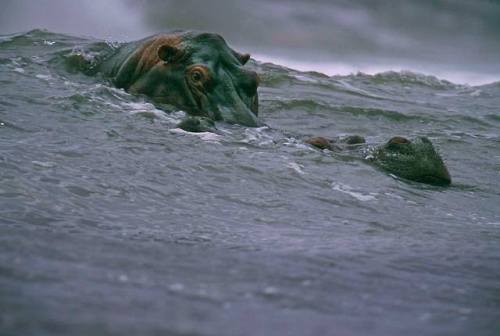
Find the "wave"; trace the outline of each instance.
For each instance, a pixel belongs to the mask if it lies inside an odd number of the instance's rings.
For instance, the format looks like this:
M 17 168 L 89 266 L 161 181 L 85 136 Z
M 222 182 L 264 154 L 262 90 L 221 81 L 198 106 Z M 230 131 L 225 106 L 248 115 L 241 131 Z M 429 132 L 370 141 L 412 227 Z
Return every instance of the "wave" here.
M 491 83 L 478 86 L 474 87 L 481 90 L 482 92 L 486 92 L 493 96 L 498 96 L 498 94 L 500 91 L 500 81 L 496 81 Z
M 433 75 L 414 72 L 407 70 L 403 70 L 401 71 L 386 71 L 372 75 L 359 72 L 359 73 L 352 75 L 346 77 L 364 80 L 368 80 L 375 84 L 389 84 L 412 85 L 416 85 L 423 86 L 435 89 L 450 89 L 460 87 L 463 85 L 456 84 L 444 79 L 440 79 Z
M 382 85 L 393 85 L 414 87 L 417 86 L 437 90 L 443 90 L 462 89 L 472 87 L 468 85 L 458 84 L 431 74 L 427 74 L 408 70 L 395 71 L 391 70 L 371 74 L 360 72 L 344 75 L 335 75 L 329 76 L 323 72 L 313 71 L 302 71 L 273 63 L 265 62 L 256 62 L 254 65 L 262 75 L 262 82 L 270 86 L 279 86 L 291 84 L 323 85 L 327 83 L 332 84 L 339 84 L 346 89 L 346 81 L 362 82 L 363 84 Z M 364 91 L 363 95 L 367 94 Z
M 373 74 L 368 74 L 361 72 L 345 76 L 332 76 L 333 78 L 348 79 L 352 79 L 356 81 L 361 81 L 375 85 L 385 85 L 414 86 L 420 86 L 440 90 L 446 90 L 459 88 L 463 88 L 465 85 L 456 84 L 444 79 L 441 79 L 433 75 L 415 72 L 409 70 L 395 71 L 390 70 Z
M 424 113 L 416 114 L 408 114 L 394 110 L 386 109 L 344 105 L 342 106 L 336 106 L 327 102 L 315 99 L 276 99 L 265 101 L 266 109 L 267 113 L 272 113 L 276 111 L 289 111 L 296 110 L 304 112 L 310 115 L 327 116 L 331 114 L 347 114 L 356 117 L 363 117 L 379 119 L 380 118 L 396 122 L 423 121 L 430 121 L 435 120 L 435 117 Z
M 409 71 L 387 71 L 375 74 L 358 73 L 344 76 L 329 76 L 319 72 L 309 71 L 305 72 L 270 63 L 262 63 L 254 60 L 248 64 L 261 75 L 261 102 L 267 113 L 294 110 L 325 117 L 332 113 L 383 119 L 398 122 L 414 122 L 451 121 L 488 126 L 492 121 L 496 123 L 496 117 L 491 117 L 466 115 L 468 101 L 482 99 L 491 106 L 490 100 L 499 97 L 500 82 L 474 87 L 458 84 L 430 75 Z M 0 65 L 5 64 L 7 69 L 12 71 L 30 69 L 26 74 L 41 78 L 42 74 L 60 75 L 59 80 L 66 80 L 70 74 L 87 73 L 101 53 L 111 48 L 113 43 L 95 39 L 83 38 L 54 33 L 44 30 L 32 30 L 28 32 L 0 36 Z M 68 104 L 83 104 L 87 97 L 85 93 L 81 94 L 67 100 Z M 76 82 L 96 83 L 94 77 L 80 76 L 74 78 Z M 465 99 L 457 109 L 449 104 L 457 104 L 456 97 Z M 96 97 L 109 98 L 107 94 L 97 92 Z
M 4 35 L 0 35 L 0 48 L 4 48 L 10 46 L 17 46 L 19 47 L 32 45 L 33 46 L 52 46 L 56 44 L 59 46 L 64 45 L 66 46 L 84 42 L 91 42 L 92 38 L 88 38 L 66 35 L 64 34 L 51 32 L 43 29 L 35 29 L 26 32 Z
M 469 85 L 458 84 L 434 74 L 423 73 L 418 71 L 404 70 L 398 71 L 392 70 L 370 73 L 362 72 L 358 72 L 350 74 L 332 75 L 328 75 L 328 71 L 307 71 L 297 70 L 293 66 L 289 68 L 287 62 L 276 64 L 276 62 L 258 62 L 252 62 L 255 67 L 260 68 L 265 75 L 263 77 L 263 82 L 271 86 L 277 86 L 292 83 L 297 83 L 306 82 L 310 84 L 322 85 L 329 81 L 334 80 L 340 81 L 345 80 L 352 80 L 368 82 L 375 85 L 389 85 L 418 86 L 441 90 L 445 90 L 469 87 Z M 98 42 L 111 44 L 115 41 L 107 41 L 85 37 L 74 36 L 58 33 L 51 32 L 44 29 L 34 29 L 29 31 L 12 34 L 0 35 L 0 49 L 15 47 L 31 46 L 50 47 L 76 47 Z M 496 81 L 491 83 L 478 85 L 472 87 L 493 89 L 500 87 L 500 81 Z M 314 69 L 314 64 L 311 64 L 311 69 Z M 335 63 L 331 65 L 335 69 Z M 264 59 L 267 57 L 261 55 Z

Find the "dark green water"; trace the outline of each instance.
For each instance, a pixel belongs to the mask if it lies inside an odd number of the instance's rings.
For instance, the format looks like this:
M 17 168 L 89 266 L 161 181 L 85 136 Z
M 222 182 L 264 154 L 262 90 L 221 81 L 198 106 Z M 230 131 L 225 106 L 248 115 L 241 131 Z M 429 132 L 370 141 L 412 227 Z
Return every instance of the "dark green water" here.
M 260 73 L 261 120 L 269 126 L 255 129 L 219 124 L 220 134 L 190 134 L 174 129 L 184 112 L 157 110 L 147 98 L 132 96 L 107 84 L 104 80 L 66 71 L 59 57 L 95 41 L 41 31 L 0 37 L 0 329 L 2 335 L 471 335 L 497 335 L 500 331 L 500 83 L 478 86 L 457 85 L 426 75 L 404 72 L 329 77 L 318 73 L 303 73 L 272 64 L 253 62 L 250 66 Z M 361 133 L 372 144 L 382 143 L 394 135 L 429 137 L 443 156 L 454 181 L 452 187 L 442 188 L 401 181 L 349 156 L 313 150 L 301 141 L 308 136 L 332 136 Z

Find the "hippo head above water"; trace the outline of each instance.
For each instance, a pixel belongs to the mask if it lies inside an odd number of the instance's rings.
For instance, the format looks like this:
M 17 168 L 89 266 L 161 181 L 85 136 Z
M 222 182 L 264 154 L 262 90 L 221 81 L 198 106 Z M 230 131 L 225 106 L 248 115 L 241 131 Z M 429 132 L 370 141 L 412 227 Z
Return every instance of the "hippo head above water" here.
M 323 150 L 338 151 L 346 150 L 353 154 L 358 153 L 362 149 L 364 159 L 385 171 L 396 176 L 409 180 L 433 185 L 446 186 L 451 184 L 451 178 L 447 168 L 439 154 L 434 147 L 431 141 L 425 137 L 417 137 L 411 141 L 403 137 L 397 136 L 390 139 L 387 143 L 370 148 L 364 147 L 365 139 L 360 136 L 350 136 L 340 139 L 340 142 L 321 137 L 308 138 L 305 142 L 315 147 Z
M 101 64 L 100 71 L 112 78 L 115 85 L 130 92 L 149 96 L 157 103 L 168 104 L 184 110 L 191 115 L 204 117 L 253 127 L 260 125 L 257 119 L 258 109 L 258 99 L 257 90 L 259 79 L 256 73 L 244 67 L 251 55 L 241 54 L 231 49 L 222 37 L 216 34 L 188 32 L 177 32 L 169 34 L 161 34 L 136 42 L 125 44 Z
M 373 154 L 373 162 L 383 169 L 395 175 L 410 180 L 435 185 L 445 186 L 451 184 L 451 177 L 441 157 L 436 150 L 430 140 L 426 137 L 418 137 L 411 141 L 403 137 L 396 136 L 392 138 L 385 144 L 377 148 Z

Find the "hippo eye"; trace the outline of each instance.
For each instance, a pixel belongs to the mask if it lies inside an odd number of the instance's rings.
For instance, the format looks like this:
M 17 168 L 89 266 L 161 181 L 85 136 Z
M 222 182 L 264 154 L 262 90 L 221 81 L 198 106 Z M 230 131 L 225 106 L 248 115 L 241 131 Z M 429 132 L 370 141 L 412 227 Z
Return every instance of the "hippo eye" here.
M 188 70 L 186 74 L 189 83 L 193 86 L 199 89 L 209 89 L 210 79 L 211 77 L 209 71 L 206 67 L 197 65 L 190 68 Z
M 201 82 L 203 78 L 203 75 L 201 71 L 195 70 L 191 72 L 191 80 L 194 82 Z

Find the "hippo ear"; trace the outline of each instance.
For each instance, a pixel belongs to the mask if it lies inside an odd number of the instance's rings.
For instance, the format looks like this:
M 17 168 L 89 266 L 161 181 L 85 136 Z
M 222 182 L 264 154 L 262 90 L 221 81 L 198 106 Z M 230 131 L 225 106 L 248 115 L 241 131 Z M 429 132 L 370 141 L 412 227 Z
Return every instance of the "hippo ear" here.
M 233 51 L 234 55 L 239 61 L 242 65 L 245 65 L 248 61 L 250 59 L 250 55 L 246 53 L 247 54 L 241 54 L 237 52 Z
M 248 62 L 250 58 L 250 54 L 246 53 L 247 54 L 243 54 L 241 55 L 240 53 L 240 57 L 239 59 L 242 64 L 243 65 L 244 65 Z
M 163 45 L 158 48 L 158 57 L 165 62 L 172 62 L 179 58 L 181 51 L 177 48 L 171 45 L 167 44 Z

